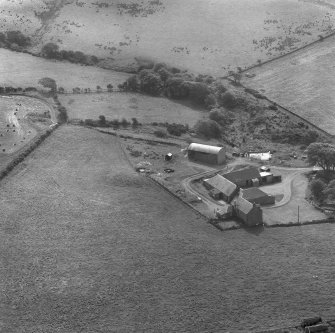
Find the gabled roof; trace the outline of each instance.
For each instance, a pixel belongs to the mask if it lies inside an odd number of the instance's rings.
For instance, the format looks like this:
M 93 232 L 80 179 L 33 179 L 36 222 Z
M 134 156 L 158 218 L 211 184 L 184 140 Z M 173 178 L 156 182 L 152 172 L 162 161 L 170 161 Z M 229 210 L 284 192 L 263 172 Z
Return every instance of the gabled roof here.
M 217 154 L 224 148 L 222 147 L 207 145 L 200 144 L 196 143 L 191 143 L 188 148 L 188 150 L 200 152 L 211 154 Z
M 245 214 L 247 214 L 253 209 L 254 205 L 250 202 L 242 197 L 238 197 L 235 202 L 235 205 L 236 209 L 237 209 Z
M 252 200 L 269 196 L 272 196 L 264 192 L 258 188 L 249 188 L 247 189 L 241 190 L 241 195 L 244 199 L 248 200 Z
M 228 196 L 232 195 L 237 188 L 237 186 L 233 183 L 227 179 L 222 176 L 217 174 L 213 177 L 205 180 L 203 181 L 205 182 L 214 188 Z
M 251 167 L 240 170 L 231 172 L 223 175 L 223 177 L 234 183 L 242 181 L 250 180 L 261 177 L 260 176 L 260 173 L 256 167 Z

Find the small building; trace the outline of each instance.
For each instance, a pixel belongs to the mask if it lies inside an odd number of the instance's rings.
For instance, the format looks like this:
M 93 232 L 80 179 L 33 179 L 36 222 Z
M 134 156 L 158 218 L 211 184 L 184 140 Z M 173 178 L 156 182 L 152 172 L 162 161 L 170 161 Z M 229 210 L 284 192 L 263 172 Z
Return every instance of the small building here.
M 241 197 L 249 201 L 249 202 L 261 205 L 268 205 L 275 204 L 275 197 L 269 194 L 268 194 L 257 188 L 250 188 L 248 189 L 241 189 L 240 194 Z
M 261 180 L 262 183 L 265 184 L 269 184 L 273 183 L 273 174 L 270 172 L 260 172 Z
M 261 208 L 258 204 L 254 204 L 250 202 L 242 197 L 239 196 L 235 202 L 234 204 L 235 212 L 236 216 L 242 220 L 247 226 L 254 226 L 263 224 L 263 213 Z
M 209 164 L 221 164 L 225 162 L 226 158 L 226 156 L 225 149 L 222 147 L 207 145 L 200 144 L 196 143 L 191 143 L 188 148 L 188 158 L 192 160 L 201 162 Z
M 259 184 L 261 180 L 261 176 L 259 170 L 255 167 L 250 167 L 243 169 L 224 174 L 222 176 L 239 187 L 246 187 L 259 186 Z
M 258 159 L 262 161 L 267 161 L 271 160 L 272 156 L 271 152 L 270 151 L 268 152 L 263 153 L 255 152 L 249 152 L 248 154 L 249 158 Z
M 222 176 L 218 174 L 213 177 L 204 180 L 203 183 L 206 188 L 210 189 L 210 195 L 217 200 L 221 199 L 227 202 L 230 202 L 234 197 L 237 192 L 238 189 L 236 185 L 227 179 Z

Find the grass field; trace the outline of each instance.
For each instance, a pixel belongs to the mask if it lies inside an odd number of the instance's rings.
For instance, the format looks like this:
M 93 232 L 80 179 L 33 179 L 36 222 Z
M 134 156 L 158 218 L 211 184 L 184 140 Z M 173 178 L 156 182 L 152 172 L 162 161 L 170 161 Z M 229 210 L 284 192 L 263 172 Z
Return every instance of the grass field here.
M 235 0 L 233 4 L 230 0 L 161 0 L 157 1 L 143 0 L 141 2 L 125 0 L 49 1 L 13 0 L 0 4 L 0 22 L 3 30 L 13 29 L 14 24 L 33 37 L 35 51 L 40 50 L 42 45 L 51 41 L 56 43 L 63 49 L 79 51 L 105 58 L 115 66 L 133 63 L 135 57 L 143 57 L 165 62 L 197 72 L 221 76 L 229 70 L 254 64 L 259 59 L 264 60 L 286 52 L 318 38 L 318 34 L 326 34 L 334 28 L 334 19 L 335 7 L 331 1 L 266 0 Z
M 333 93 L 333 87 L 335 83 L 335 69 L 333 60 L 335 49 L 335 37 L 330 38 L 296 53 L 254 69 L 249 72 L 257 75 L 253 78 L 244 78 L 242 81 L 245 85 L 259 90 L 267 96 L 278 103 L 288 108 L 321 128 L 331 134 L 335 135 L 335 115 L 334 111 L 335 101 L 335 97 Z
M 31 98 L 23 96 L 2 96 L 0 99 L 0 107 L 1 111 L 0 116 L 0 154 L 10 154 L 18 150 L 31 141 L 37 133 L 38 128 L 43 128 L 42 124 L 33 126 L 27 119 L 27 114 L 32 112 L 37 113 L 43 113 L 50 110 L 50 107 L 43 102 L 35 98 Z M 47 122 L 43 127 L 47 128 Z M 49 124 L 51 124 L 50 120 Z
M 208 112 L 197 110 L 192 108 L 165 98 L 157 97 L 152 97 L 144 95 L 132 93 L 105 93 L 103 94 L 59 95 L 59 99 L 63 105 L 67 108 L 69 117 L 73 119 L 98 119 L 100 115 L 104 115 L 108 120 L 125 118 L 130 121 L 132 117 L 136 117 L 142 123 L 163 122 L 189 124 L 191 127 Z
M 127 163 L 115 137 L 79 127 L 62 126 L 26 159 L 17 169 L 1 182 L 0 257 L 0 285 L 1 327 L 4 332 L 68 332 L 242 332 L 271 327 L 297 324 L 301 318 L 317 314 L 326 319 L 335 312 L 334 247 L 335 225 L 326 225 L 246 231 L 242 230 L 222 233 L 208 224 L 181 203 L 151 183 L 147 178 L 137 175 Z
M 107 70 L 89 66 L 82 66 L 74 64 L 35 57 L 25 53 L 20 53 L 14 52 L 4 49 L 0 49 L 0 86 L 11 85 L 15 87 L 26 87 L 37 86 L 39 80 L 44 77 L 50 77 L 56 80 L 58 86 L 71 91 L 75 87 L 95 89 L 98 84 L 105 89 L 109 83 L 116 87 L 119 83 L 123 83 L 129 76 L 129 74 Z

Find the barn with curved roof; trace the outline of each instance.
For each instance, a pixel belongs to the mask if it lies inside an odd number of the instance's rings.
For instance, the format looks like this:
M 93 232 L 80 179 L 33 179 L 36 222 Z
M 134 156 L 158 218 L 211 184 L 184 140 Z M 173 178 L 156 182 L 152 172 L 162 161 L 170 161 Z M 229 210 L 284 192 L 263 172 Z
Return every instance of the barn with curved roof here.
M 188 148 L 188 157 L 189 159 L 209 164 L 221 164 L 225 162 L 226 158 L 225 150 L 224 147 L 220 147 L 216 146 L 200 144 L 196 143 L 191 143 Z

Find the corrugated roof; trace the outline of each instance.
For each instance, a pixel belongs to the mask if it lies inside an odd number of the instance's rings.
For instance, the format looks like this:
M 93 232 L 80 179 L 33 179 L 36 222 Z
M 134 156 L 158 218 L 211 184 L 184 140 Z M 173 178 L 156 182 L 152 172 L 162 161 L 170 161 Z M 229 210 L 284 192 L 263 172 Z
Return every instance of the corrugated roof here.
M 272 176 L 273 174 L 274 173 L 268 172 L 260 172 L 261 177 Z
M 211 154 L 217 154 L 224 148 L 222 147 L 208 145 L 205 145 L 196 143 L 191 143 L 188 148 L 188 150 L 189 150 L 206 153 Z
M 203 181 L 205 182 L 214 188 L 218 190 L 228 196 L 232 195 L 237 188 L 237 186 L 233 183 L 227 179 L 222 176 L 217 174 L 213 177 L 205 180 Z
M 253 204 L 251 203 L 247 200 L 242 197 L 238 197 L 236 201 L 235 202 L 235 207 L 239 210 L 245 214 L 248 214 L 253 208 Z
M 248 200 L 252 200 L 265 197 L 270 196 L 270 195 L 264 192 L 258 188 L 251 188 L 247 189 L 241 190 L 241 195 L 244 199 Z
M 260 177 L 260 173 L 257 168 L 253 167 L 249 167 L 241 170 L 231 172 L 223 175 L 223 177 L 229 180 L 234 183 L 243 181 L 255 179 Z

